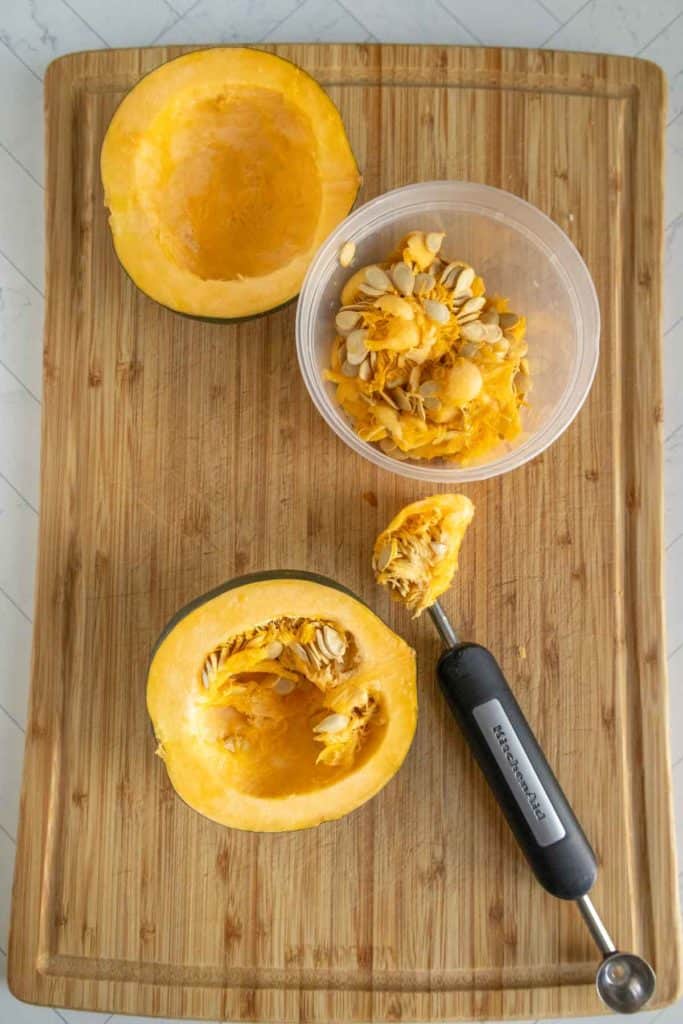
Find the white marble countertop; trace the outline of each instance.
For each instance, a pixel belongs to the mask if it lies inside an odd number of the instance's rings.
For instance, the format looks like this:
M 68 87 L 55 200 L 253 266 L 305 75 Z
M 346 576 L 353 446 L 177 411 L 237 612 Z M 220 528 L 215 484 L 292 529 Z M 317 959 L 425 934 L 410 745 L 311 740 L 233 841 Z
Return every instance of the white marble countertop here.
M 683 458 L 683 0 L 534 0 L 483 0 L 479 3 L 455 0 L 179 0 L 5 0 L 0 5 L 0 284 L 0 1024 L 127 1021 L 135 1018 L 33 1007 L 17 1002 L 6 989 L 6 950 L 28 688 L 39 493 L 39 453 L 43 300 L 43 134 L 42 77 L 51 59 L 73 50 L 161 43 L 365 41 L 539 46 L 638 55 L 659 63 L 669 75 L 670 95 L 667 134 L 665 330 L 665 459 L 668 646 L 673 732 L 672 750 L 680 859 L 683 863 Z M 683 1023 L 683 1002 L 664 1010 L 645 1012 L 635 1018 L 637 1022 Z

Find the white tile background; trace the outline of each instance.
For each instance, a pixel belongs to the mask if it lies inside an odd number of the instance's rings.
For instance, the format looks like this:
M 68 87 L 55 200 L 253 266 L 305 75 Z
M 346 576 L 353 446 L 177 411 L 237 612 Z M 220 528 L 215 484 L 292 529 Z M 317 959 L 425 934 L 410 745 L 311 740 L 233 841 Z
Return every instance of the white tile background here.
M 28 686 L 38 509 L 39 438 L 43 301 L 43 191 L 42 80 L 47 64 L 60 54 L 80 49 L 171 43 L 287 41 L 392 41 L 537 46 L 639 55 L 660 63 L 669 75 L 670 103 L 667 143 L 665 365 L 666 548 L 669 664 L 674 728 L 673 753 L 679 847 L 683 855 L 683 422 L 683 18 L 683 0 L 478 0 L 249 0 L 0 0 L 0 365 L 0 1024 L 72 1024 L 136 1019 L 27 1006 L 13 999 L 6 987 L 6 948 Z M 638 1022 L 683 1023 L 683 1004 L 637 1016 Z

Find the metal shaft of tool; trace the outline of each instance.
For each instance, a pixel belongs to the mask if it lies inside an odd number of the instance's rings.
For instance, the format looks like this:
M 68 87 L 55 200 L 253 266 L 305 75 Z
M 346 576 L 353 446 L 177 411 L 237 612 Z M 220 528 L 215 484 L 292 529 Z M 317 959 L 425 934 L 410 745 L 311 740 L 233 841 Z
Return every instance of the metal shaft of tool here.
M 604 957 L 610 956 L 616 951 L 616 947 L 610 935 L 601 919 L 588 895 L 587 894 L 578 898 L 576 902 L 594 940 Z
M 443 641 L 445 647 L 448 649 L 455 647 L 459 642 L 458 637 L 456 632 L 438 601 L 435 601 L 428 609 L 429 613 L 436 628 Z

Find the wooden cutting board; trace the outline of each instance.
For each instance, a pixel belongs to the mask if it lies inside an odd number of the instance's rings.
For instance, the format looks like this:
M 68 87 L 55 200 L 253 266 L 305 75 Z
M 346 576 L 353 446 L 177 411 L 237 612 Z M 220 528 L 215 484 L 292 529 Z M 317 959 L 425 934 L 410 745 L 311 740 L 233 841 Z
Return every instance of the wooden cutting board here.
M 46 83 L 48 170 L 48 299 L 45 351 L 40 549 L 32 686 L 10 948 L 10 985 L 20 998 L 35 1002 L 140 1014 L 278 1021 L 552 1017 L 600 1011 L 592 985 L 597 956 L 574 907 L 548 897 L 530 875 L 434 685 L 437 639 L 428 620 L 415 623 L 373 585 L 368 559 L 374 536 L 402 504 L 425 494 L 423 486 L 379 471 L 347 450 L 317 416 L 297 372 L 293 307 L 250 323 L 211 326 L 173 315 L 138 292 L 115 262 L 97 167 L 102 136 L 119 99 L 144 74 L 182 48 L 77 53 L 52 64 Z M 555 446 L 521 471 L 466 489 L 478 508 L 446 606 L 464 633 L 494 649 L 596 847 L 602 869 L 593 896 L 619 946 L 648 955 L 659 975 L 656 1005 L 673 1000 L 679 986 L 679 931 L 671 812 L 661 569 L 661 305 L 663 76 L 655 66 L 632 59 L 534 51 L 436 47 L 275 46 L 317 77 L 340 108 L 365 178 L 361 200 L 418 179 L 467 179 L 504 187 L 540 206 L 570 235 L 588 262 L 599 293 L 603 320 L 601 360 L 591 397 L 575 423 Z M 377 798 L 344 820 L 294 835 L 255 835 L 226 830 L 194 813 L 175 796 L 158 759 L 144 705 L 149 652 L 164 623 L 183 603 L 238 573 L 275 567 L 314 569 L 349 585 L 418 649 L 421 706 L 417 738 L 403 769 Z

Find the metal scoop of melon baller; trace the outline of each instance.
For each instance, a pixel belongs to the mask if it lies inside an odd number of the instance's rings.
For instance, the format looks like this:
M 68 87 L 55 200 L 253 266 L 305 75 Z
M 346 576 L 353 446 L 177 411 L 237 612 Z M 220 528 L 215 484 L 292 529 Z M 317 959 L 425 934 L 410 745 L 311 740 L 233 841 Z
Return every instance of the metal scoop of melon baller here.
M 645 960 L 633 954 L 618 952 L 588 895 L 597 877 L 597 862 L 589 843 L 493 655 L 481 645 L 461 641 L 437 600 L 428 610 L 445 646 L 437 670 L 440 687 L 474 754 L 518 842 L 538 880 L 555 897 L 575 901 L 603 957 L 596 975 L 596 991 L 607 1007 L 618 1013 L 635 1013 L 647 1003 L 655 989 L 655 972 Z

